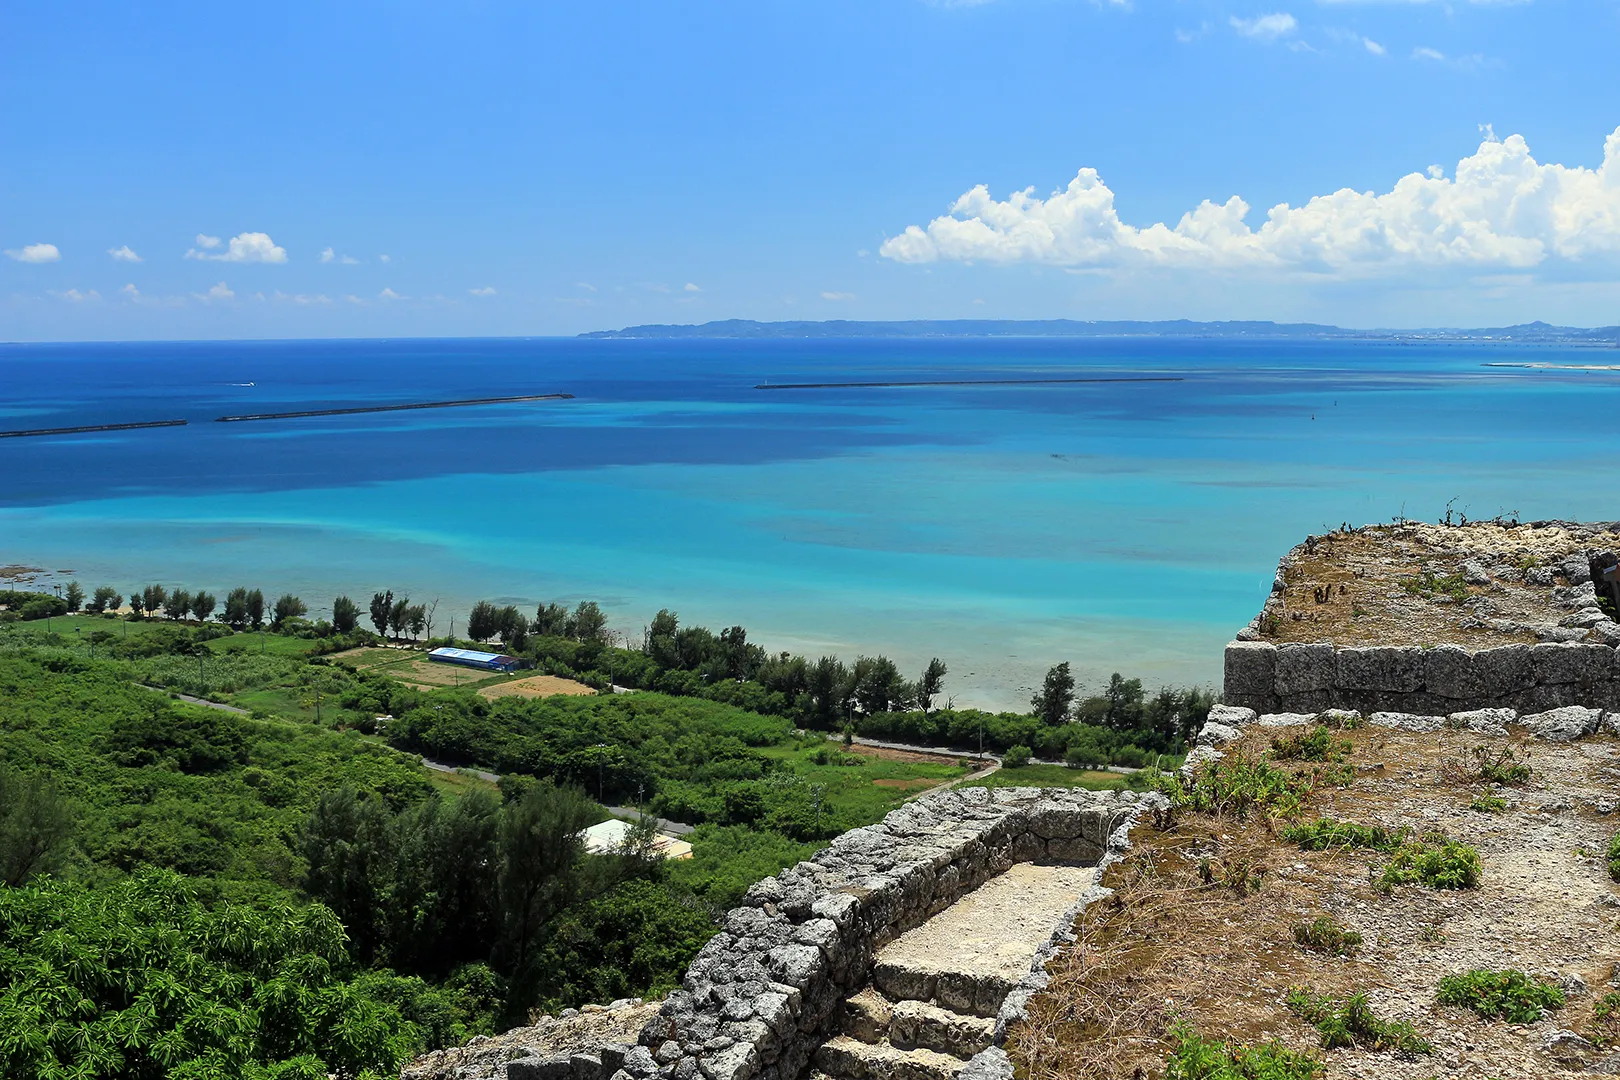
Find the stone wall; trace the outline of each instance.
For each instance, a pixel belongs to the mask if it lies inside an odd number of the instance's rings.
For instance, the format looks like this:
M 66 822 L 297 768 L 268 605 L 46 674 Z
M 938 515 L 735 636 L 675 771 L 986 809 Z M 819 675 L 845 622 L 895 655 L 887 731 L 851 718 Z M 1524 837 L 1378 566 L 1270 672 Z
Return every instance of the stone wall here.
M 1478 709 L 1504 708 L 1527 714 L 1573 705 L 1602 709 L 1620 708 L 1620 654 L 1609 645 L 1580 642 L 1542 642 L 1470 650 L 1456 645 L 1416 646 L 1339 647 L 1326 643 L 1288 643 L 1279 645 L 1260 641 L 1233 641 L 1225 649 L 1223 701 L 1261 713 L 1313 713 L 1329 708 L 1439 715 Z
M 637 1003 L 614 1003 L 641 1025 L 635 1038 L 610 1042 L 588 1039 L 564 1046 L 555 1021 L 431 1055 L 407 1067 L 402 1075 L 417 1080 L 799 1080 L 816 1048 L 829 1036 L 845 998 L 866 984 L 876 951 L 1019 861 L 1050 861 L 1095 866 L 1128 845 L 1128 828 L 1142 809 L 1163 797 L 1125 792 L 1022 788 L 959 788 L 925 796 L 887 815 L 881 823 L 844 834 L 813 858 L 755 885 L 689 967 L 682 984 L 655 1013 Z M 1004 1054 L 994 1046 L 963 1075 L 1002 1076 L 1009 1072 Z M 1001 1029 L 1042 981 L 1037 971 L 1007 1003 Z

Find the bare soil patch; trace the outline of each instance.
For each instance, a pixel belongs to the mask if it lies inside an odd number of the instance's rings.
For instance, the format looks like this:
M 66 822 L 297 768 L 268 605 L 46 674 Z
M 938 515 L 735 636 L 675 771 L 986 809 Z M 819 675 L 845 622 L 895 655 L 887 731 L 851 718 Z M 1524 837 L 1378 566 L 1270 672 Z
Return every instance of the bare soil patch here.
M 1279 617 L 1263 620 L 1262 636 L 1271 641 L 1328 641 L 1343 645 L 1421 645 L 1445 642 L 1480 647 L 1538 640 L 1536 626 L 1558 625 L 1571 611 L 1556 601 L 1553 589 L 1571 584 L 1561 570 L 1566 561 L 1591 549 L 1620 549 L 1620 536 L 1583 527 L 1480 524 L 1449 526 L 1408 523 L 1333 532 L 1307 541 L 1283 572 L 1285 586 Z
M 527 698 L 540 698 L 559 695 L 581 696 L 593 695 L 597 692 L 587 685 L 565 678 L 547 675 L 536 675 L 517 680 L 498 683 L 481 688 L 478 692 L 480 696 L 490 700 L 508 696 L 519 696 Z
M 958 766 L 965 766 L 972 763 L 972 759 L 946 754 L 936 754 L 854 744 L 847 748 L 847 752 L 889 761 L 917 764 L 940 764 Z M 935 784 L 939 781 L 928 781 Z
M 450 686 L 476 686 L 500 676 L 496 673 L 463 667 L 459 665 L 417 659 L 391 669 L 386 673 L 408 685 L 423 689 L 429 689 Z
M 413 654 L 401 650 L 387 649 L 374 646 L 362 646 L 330 654 L 330 659 L 345 663 L 349 666 L 357 668 L 371 667 L 407 659 Z
M 1037 1080 L 1162 1076 L 1171 1025 L 1182 1020 L 1207 1037 L 1281 1044 L 1321 1055 L 1325 1078 L 1374 1077 L 1396 1080 L 1567 1077 L 1620 1070 L 1620 1056 L 1601 1048 L 1547 1049 L 1548 1036 L 1559 1029 L 1590 1033 L 1596 999 L 1611 989 L 1620 957 L 1620 893 L 1600 856 L 1620 822 L 1613 812 L 1620 775 L 1620 741 L 1602 737 L 1567 745 L 1517 740 L 1510 745 L 1535 771 L 1529 783 L 1496 790 L 1509 806 L 1498 814 L 1471 810 L 1470 801 L 1491 788 L 1448 781 L 1473 745 L 1506 743 L 1455 732 L 1424 735 L 1361 728 L 1349 733 L 1356 776 L 1348 787 L 1319 789 L 1304 814 L 1444 834 L 1478 849 L 1484 871 L 1479 888 L 1441 891 L 1401 885 L 1385 896 L 1371 882 L 1388 856 L 1362 848 L 1307 852 L 1277 836 L 1281 824 L 1259 814 L 1245 821 L 1182 812 L 1166 830 L 1145 822 L 1133 832 L 1134 850 L 1104 875 L 1115 896 L 1088 907 L 1077 924 L 1078 940 L 1053 960 L 1051 986 L 1031 1001 L 1030 1020 L 1014 1028 L 1007 1044 L 1021 1075 Z M 1321 1047 L 1317 1033 L 1287 1009 L 1284 997 L 1296 985 L 1343 997 L 1364 990 L 1381 1020 L 1410 1022 L 1435 1048 L 1429 1057 Z M 1565 982 L 1568 1003 L 1535 1024 L 1510 1024 L 1434 1003 L 1440 977 L 1477 968 L 1512 969 Z M 1328 957 L 1296 945 L 1292 928 L 1324 915 L 1362 935 L 1365 944 L 1353 959 Z M 1253 731 L 1237 746 L 1252 758 L 1265 750 L 1277 729 Z

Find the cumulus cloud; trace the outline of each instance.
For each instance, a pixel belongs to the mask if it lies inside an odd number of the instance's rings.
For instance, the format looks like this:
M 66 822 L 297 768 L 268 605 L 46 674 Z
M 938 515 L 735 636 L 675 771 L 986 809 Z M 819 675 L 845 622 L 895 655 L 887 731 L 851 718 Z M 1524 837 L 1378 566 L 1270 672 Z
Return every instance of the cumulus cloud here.
M 132 283 L 128 283 L 118 291 L 132 301 L 138 301 L 141 297 L 140 290 Z
M 229 300 L 234 298 L 236 294 L 228 286 L 225 282 L 222 281 L 211 287 L 206 293 L 192 293 L 195 298 L 204 302 Z
M 277 290 L 274 295 L 274 299 L 281 302 L 288 302 L 303 305 L 328 305 L 332 303 L 331 299 L 324 295 L 290 294 Z
M 471 288 L 467 291 L 473 296 L 486 297 L 496 295 L 497 291 L 493 286 L 484 286 Z
M 335 261 L 343 265 L 357 265 L 361 260 L 348 255 L 339 256 L 335 253 L 334 248 L 329 246 L 320 252 L 319 261 L 323 263 L 330 263 Z
M 139 255 L 126 244 L 117 248 L 108 249 L 109 256 L 116 261 L 138 263 L 143 261 Z
M 837 302 L 852 301 L 856 299 L 855 294 L 847 292 L 831 291 L 823 291 L 819 294 L 823 300 Z
M 71 288 L 64 291 L 50 291 L 50 295 L 59 299 L 76 303 L 99 300 L 101 299 L 100 295 L 96 290 L 92 289 L 82 292 L 76 288 Z
M 335 253 L 333 247 L 327 247 L 320 253 L 319 258 L 322 263 L 328 263 L 334 261 L 335 257 Z
M 12 259 L 19 262 L 39 264 L 59 261 L 61 257 L 60 251 L 54 244 L 44 243 L 37 243 L 24 246 L 20 249 L 6 249 L 5 254 Z
M 196 246 L 203 249 L 214 249 L 220 246 L 222 242 L 221 238 L 199 233 L 195 239 Z
M 244 232 L 230 240 L 223 251 L 207 251 L 196 248 L 188 250 L 185 257 L 193 259 L 239 263 L 256 263 L 281 264 L 287 262 L 287 254 L 284 248 L 276 246 L 268 234 L 260 232 Z M 218 238 L 199 235 L 197 239 L 202 248 L 217 249 L 221 242 Z
M 397 293 L 389 287 L 385 287 L 378 293 L 379 299 L 386 301 L 394 301 L 407 299 L 402 295 Z
M 1270 42 L 1292 34 L 1298 29 L 1298 23 L 1294 16 L 1285 12 L 1262 15 L 1247 19 L 1232 16 L 1230 20 L 1231 25 L 1239 34 L 1259 41 Z
M 700 287 L 694 283 L 688 282 L 683 287 L 683 291 L 690 293 L 697 293 L 702 291 Z
M 1435 169 L 1403 176 L 1384 194 L 1345 189 L 1312 198 L 1302 206 L 1276 205 L 1257 230 L 1246 223 L 1250 205 L 1236 195 L 1219 204 L 1206 200 L 1171 226 L 1161 222 L 1140 228 L 1119 220 L 1113 194 L 1094 169 L 1083 168 L 1067 187 L 1041 200 L 1029 188 L 998 202 L 982 184 L 962 195 L 947 214 L 886 240 L 879 253 L 898 262 L 925 263 L 944 260 L 1042 263 L 1066 267 L 1179 266 L 1196 268 L 1293 267 L 1345 275 L 1374 274 L 1407 267 L 1532 268 L 1554 259 L 1569 262 L 1620 255 L 1620 130 L 1606 139 L 1602 164 L 1594 168 L 1537 162 L 1521 135 L 1498 140 L 1488 130 L 1476 153 L 1459 161 L 1453 179 Z
M 1368 52 L 1378 56 L 1386 55 L 1387 50 L 1383 45 L 1369 38 L 1363 38 L 1362 43 Z
M 391 257 L 387 254 L 381 254 L 378 256 L 380 263 L 387 264 L 391 262 Z

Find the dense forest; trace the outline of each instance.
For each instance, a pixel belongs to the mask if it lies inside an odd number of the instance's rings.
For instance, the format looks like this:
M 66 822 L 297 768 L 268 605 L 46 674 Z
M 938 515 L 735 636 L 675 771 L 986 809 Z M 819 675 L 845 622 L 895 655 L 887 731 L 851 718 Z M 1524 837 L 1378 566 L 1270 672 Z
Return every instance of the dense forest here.
M 481 603 L 462 626 L 547 673 L 638 692 L 537 698 L 480 694 L 504 675 L 461 686 L 429 686 L 354 662 L 354 655 L 421 656 L 377 647 L 433 628 L 434 609 L 380 592 L 367 607 L 344 598 L 315 620 L 298 597 L 235 588 L 220 602 L 206 592 L 145 586 L 131 591 L 135 615 L 111 587 L 62 595 L 0 591 L 0 1074 L 22 1077 L 355 1077 L 391 1075 L 408 1055 L 525 1021 L 531 1012 L 666 991 L 748 884 L 806 856 L 838 832 L 873 821 L 913 792 L 968 771 L 944 759 L 892 760 L 848 745 L 854 735 L 1003 752 L 1010 766 L 1034 756 L 1066 760 L 1074 783 L 1140 783 L 1082 771 L 1105 763 L 1140 764 L 1179 751 L 1204 692 L 1145 692 L 1117 675 L 1103 693 L 1084 698 L 1059 664 L 1026 715 L 935 708 L 945 667 L 936 661 L 912 683 L 883 657 L 842 661 L 766 654 L 737 626 L 715 634 L 662 611 L 636 648 L 616 640 L 597 604 L 543 605 L 533 618 Z M 692 859 L 668 862 L 656 856 L 650 817 L 611 855 L 587 855 L 578 834 L 621 803 L 694 825 Z M 500 773 L 499 785 L 449 769 L 460 764 Z

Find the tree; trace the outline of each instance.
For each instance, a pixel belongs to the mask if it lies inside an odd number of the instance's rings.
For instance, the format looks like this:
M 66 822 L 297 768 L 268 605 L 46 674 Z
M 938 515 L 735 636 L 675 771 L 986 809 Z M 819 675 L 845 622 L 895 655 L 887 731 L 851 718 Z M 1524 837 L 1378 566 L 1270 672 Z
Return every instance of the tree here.
M 323 794 L 305 822 L 301 847 L 308 866 L 305 877 L 306 892 L 335 911 L 349 932 L 353 955 L 360 963 L 370 964 L 378 955 L 386 931 L 387 915 L 384 907 L 397 858 L 389 811 L 375 792 L 358 792 L 350 786 Z
M 529 627 L 529 623 L 516 606 L 505 606 L 497 612 L 497 633 L 501 639 L 504 647 L 511 651 L 521 650 L 525 645 Z
M 83 589 L 76 580 L 71 580 L 66 587 L 64 597 L 67 604 L 67 609 L 69 613 L 79 611 L 83 603 L 85 595 Z
M 130 603 L 132 615 L 136 618 L 140 618 L 143 614 L 144 608 L 144 595 L 138 590 L 132 590 L 130 596 Z
M 1015 744 L 1005 751 L 1002 758 L 1002 763 L 1005 767 L 1015 769 L 1024 767 L 1028 765 L 1033 755 L 1030 747 L 1022 744 Z
M 260 589 L 255 588 L 246 593 L 246 611 L 249 623 L 254 629 L 258 629 L 264 625 L 265 605 L 264 595 Z
M 644 649 L 658 666 L 666 669 L 679 667 L 679 655 L 677 647 L 677 634 L 679 630 L 678 614 L 667 609 L 661 609 L 654 617 L 645 636 Z
M 1031 711 L 1048 724 L 1055 725 L 1068 721 L 1075 694 L 1075 682 L 1068 662 L 1062 662 L 1048 671 L 1041 691 L 1031 698 Z
M 594 601 L 581 601 L 571 617 L 571 636 L 577 641 L 584 643 L 605 644 L 607 640 L 606 633 L 607 620 L 599 605 Z
M 568 636 L 570 617 L 567 608 L 560 604 L 555 602 L 538 606 L 535 619 L 532 625 L 532 631 L 535 635 L 543 637 L 559 637 Z
M 192 597 L 188 590 L 181 589 L 174 589 L 167 597 L 164 602 L 164 612 L 172 620 L 182 620 L 190 613 Z
M 402 639 L 409 620 L 409 611 L 410 607 L 409 598 L 402 596 L 392 601 L 388 615 L 388 624 L 396 640 Z
M 49 783 L 37 776 L 28 776 L 0 766 L 0 885 L 19 887 L 35 874 L 51 870 L 67 847 L 73 831 L 72 817 L 67 803 Z
M 575 871 L 584 851 L 580 833 L 595 820 L 594 806 L 581 788 L 556 786 L 543 780 L 528 791 L 521 801 L 510 805 L 501 822 L 499 888 L 504 918 L 504 949 L 515 977 L 527 981 L 532 948 L 539 928 L 566 905 L 573 891 Z
M 902 678 L 895 663 L 884 656 L 870 657 L 861 656 L 857 658 L 853 673 L 855 699 L 864 714 L 870 715 L 889 711 L 896 707 L 903 707 L 904 690 Z
M 191 597 L 190 609 L 195 618 L 200 622 L 205 622 L 215 609 L 217 602 L 213 594 L 200 590 Z
M 925 714 L 931 712 L 933 700 L 942 692 L 944 680 L 948 670 L 946 664 L 937 657 L 932 658 L 917 683 L 917 703 Z
M 223 612 L 219 618 L 233 629 L 241 631 L 246 628 L 250 622 L 248 607 L 248 590 L 244 587 L 236 587 L 227 594 Z
M 117 610 L 122 604 L 122 596 L 109 586 L 100 586 L 95 591 L 93 597 L 87 606 L 87 610 L 98 613 Z
M 142 591 L 145 611 L 154 617 L 163 606 L 167 598 L 165 589 L 160 585 L 148 585 Z
M 370 619 L 379 635 L 386 635 L 390 616 L 393 605 L 393 593 L 389 591 L 374 593 L 369 606 Z
M 358 624 L 359 608 L 347 595 L 336 597 L 333 603 L 332 616 L 333 626 L 339 634 L 347 634 L 355 630 Z
M 468 636 L 475 641 L 486 641 L 499 632 L 500 626 L 499 611 L 491 601 L 481 600 L 476 603 L 469 614 L 467 625 Z
M 429 623 L 429 613 L 428 608 L 420 604 L 410 606 L 407 613 L 407 624 L 411 632 L 413 640 L 419 640 Z
M 1107 706 L 1104 718 L 1105 725 L 1119 731 L 1134 731 L 1142 726 L 1143 716 L 1143 688 L 1140 679 L 1126 679 L 1116 672 L 1111 675 L 1105 695 Z
M 307 608 L 302 600 L 291 594 L 284 594 L 275 601 L 272 628 L 278 629 L 291 619 L 302 617 L 307 612 Z

